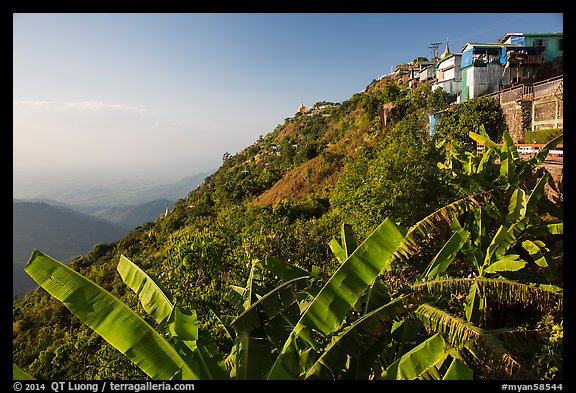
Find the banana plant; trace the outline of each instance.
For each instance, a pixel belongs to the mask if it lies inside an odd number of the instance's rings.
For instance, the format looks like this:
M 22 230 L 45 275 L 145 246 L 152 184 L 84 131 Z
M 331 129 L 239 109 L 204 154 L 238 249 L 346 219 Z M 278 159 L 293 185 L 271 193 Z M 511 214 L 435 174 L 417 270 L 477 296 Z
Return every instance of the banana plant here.
M 355 249 L 314 298 L 301 315 L 294 328 L 283 345 L 267 376 L 268 379 L 297 379 L 305 375 L 309 365 L 306 358 L 311 359 L 319 352 L 322 345 L 320 341 L 325 341 L 333 334 L 342 328 L 348 314 L 376 277 L 385 270 L 390 268 L 390 261 L 405 235 L 404 230 L 387 218 L 366 240 Z
M 531 260 L 540 267 L 547 282 L 553 282 L 554 276 L 547 253 L 550 251 L 542 241 L 530 236 L 535 235 L 558 235 L 563 233 L 563 221 L 557 220 L 544 222 L 538 217 L 550 207 L 543 195 L 545 186 L 549 179 L 547 172 L 540 178 L 532 190 L 526 191 L 521 187 L 523 182 L 544 160 L 550 150 L 563 140 L 563 135 L 558 136 L 547 144 L 534 156 L 528 159 L 521 159 L 508 132 L 504 132 L 502 145 L 498 145 L 489 138 L 482 125 L 479 133 L 470 132 L 469 136 L 485 148 L 481 155 L 464 151 L 455 145 L 448 151 L 446 163 L 438 165 L 445 169 L 451 170 L 454 176 L 465 180 L 461 185 L 476 184 L 475 190 L 490 188 L 497 191 L 500 200 L 507 199 L 507 204 L 495 203 L 478 209 L 464 221 L 462 227 L 456 219 L 452 224 L 453 236 L 466 230 L 470 235 L 463 245 L 461 254 L 472 264 L 474 276 L 481 277 L 500 275 L 510 275 L 525 268 Z M 468 320 L 478 321 L 480 310 L 484 310 L 486 299 L 481 294 L 480 288 L 476 284 L 471 287 L 466 300 L 466 315 Z M 520 251 L 530 256 L 521 258 Z M 463 187 L 469 192 L 472 188 Z M 432 279 L 434 274 L 429 275 L 428 279 Z M 496 224 L 496 231 L 491 229 Z
M 402 229 L 390 220 L 386 220 L 358 247 L 350 227 L 343 226 L 343 241 L 344 247 L 340 247 L 341 267 L 332 277 L 326 279 L 271 257 L 266 260 L 265 268 L 285 282 L 266 294 L 254 296 L 254 272 L 262 269 L 260 263 L 254 263 L 246 287 L 237 289 L 241 313 L 231 323 L 237 335 L 236 343 L 228 360 L 235 365 L 233 373 L 238 378 L 294 379 L 312 377 L 320 371 L 318 360 L 323 357 L 317 354 L 326 343 L 319 335 L 330 336 L 342 330 L 349 313 L 382 271 L 389 267 L 388 263 L 403 236 Z M 388 308 L 374 310 L 372 317 L 348 332 L 357 332 L 369 324 L 382 319 L 385 312 L 394 307 L 390 304 Z M 340 346 L 334 343 L 327 355 L 336 353 Z M 272 352 L 277 354 L 268 367 Z M 358 337 L 350 333 L 344 337 Z M 245 360 L 255 357 L 250 364 Z M 293 351 L 295 345 L 302 348 Z M 335 247 L 337 242 L 330 245 Z M 373 294 L 379 293 L 374 289 Z
M 302 330 L 309 328 L 314 332 L 309 336 L 297 336 L 296 333 L 309 308 L 304 311 L 284 345 L 268 376 L 272 379 L 291 379 L 392 378 L 396 379 L 411 378 L 471 378 L 473 372 L 464 363 L 458 349 L 454 346 L 445 344 L 441 337 L 431 338 L 430 343 L 424 342 L 421 347 L 408 353 L 398 352 L 390 348 L 390 335 L 395 329 L 401 332 L 405 325 L 398 325 L 398 321 L 406 320 L 420 305 L 422 298 L 421 290 L 390 293 L 379 273 L 371 277 L 372 283 L 356 291 L 355 304 L 347 309 L 345 318 L 339 318 L 340 326 L 324 328 L 325 339 L 319 331 L 319 324 L 304 326 Z M 334 238 L 330 243 L 330 247 L 342 264 L 340 269 L 353 269 L 350 261 L 365 247 L 376 247 L 379 241 L 386 245 L 385 237 L 369 237 L 360 246 L 356 246 L 355 236 L 350 226 L 345 224 L 342 228 L 342 246 Z M 405 246 L 406 238 L 402 236 L 405 231 L 389 222 L 387 231 L 394 227 L 399 233 L 394 249 L 388 251 L 389 258 L 381 271 L 388 269 L 398 249 Z M 453 242 L 449 241 L 435 259 L 445 264 L 454 257 L 447 249 L 454 248 Z M 365 265 L 370 265 L 382 255 L 381 251 L 372 255 L 360 254 Z M 322 297 L 322 293 L 330 293 L 328 289 L 337 272 L 312 301 L 311 306 Z M 431 363 L 423 364 L 421 360 L 430 358 L 430 354 L 437 356 L 437 360 Z M 442 364 L 450 355 L 451 362 L 441 370 Z M 379 227 L 374 233 L 386 233 L 383 227 Z M 384 360 L 386 352 L 392 359 Z M 387 369 L 378 371 L 383 365 L 387 365 Z
M 521 159 L 515 145 L 508 131 L 503 133 L 503 142 L 501 146 L 490 140 L 483 126 L 480 126 L 480 133 L 469 132 L 469 135 L 473 140 L 487 148 L 488 152 L 493 151 L 499 156 L 499 164 L 496 164 L 499 169 L 499 175 L 495 182 L 504 189 L 514 188 L 516 186 L 544 162 L 550 150 L 563 142 L 563 133 L 550 141 L 545 145 L 533 156 L 528 159 Z
M 500 146 L 490 140 L 481 129 L 481 134 L 469 133 L 473 139 L 484 145 L 485 149 L 482 156 L 453 149 L 443 167 L 454 171 L 455 177 L 466 180 L 464 189 L 470 190 L 492 189 L 496 198 L 490 202 L 458 217 L 454 216 L 450 225 L 454 247 L 450 249 L 460 257 L 460 270 L 463 262 L 468 263 L 468 277 L 450 278 L 450 264 L 432 260 L 428 268 L 420 277 L 421 281 L 414 284 L 412 289 L 421 289 L 431 295 L 435 293 L 449 297 L 456 293 L 464 293 L 464 320 L 455 319 L 443 310 L 421 306 L 413 314 L 428 326 L 440 328 L 448 335 L 452 331 L 466 332 L 466 326 L 474 327 L 472 337 L 464 347 L 476 358 L 488 363 L 496 358 L 505 359 L 498 364 L 509 373 L 523 369 L 508 353 L 503 352 L 496 334 L 512 335 L 525 332 L 512 329 L 497 329 L 492 333 L 479 327 L 487 324 L 491 304 L 518 304 L 541 311 L 562 310 L 562 288 L 552 284 L 555 280 L 554 271 L 548 249 L 539 236 L 563 235 L 563 220 L 543 221 L 540 217 L 547 207 L 543 192 L 550 175 L 543 175 L 531 190 L 525 191 L 523 181 L 545 158 L 549 149 L 562 141 L 561 136 L 550 142 L 534 157 L 528 160 L 521 160 L 509 135 L 504 134 L 504 143 Z M 500 201 L 508 195 L 508 203 L 503 205 Z M 534 272 L 541 274 L 535 277 Z
M 540 270 L 546 282 L 551 283 L 554 279 L 554 274 L 548 254 L 549 250 L 543 241 L 537 239 L 534 234 L 561 235 L 563 231 L 563 224 L 562 220 L 542 221 L 536 213 L 536 205 L 543 193 L 543 185 L 547 181 L 547 176 L 543 176 L 531 192 L 525 193 L 522 189 L 518 188 L 512 193 L 506 216 L 502 217 L 502 222 L 495 231 L 491 231 L 488 225 L 490 221 L 481 207 L 464 225 L 465 230 L 456 219 L 452 225 L 455 234 L 468 230 L 472 235 L 463 244 L 462 253 L 466 259 L 470 261 L 474 276 L 479 278 L 496 276 L 513 277 L 515 272 L 519 272 L 529 266 L 532 261 Z M 482 312 L 486 311 L 486 299 L 477 282 L 470 287 L 466 300 L 466 320 L 478 323 Z M 523 257 L 520 251 L 525 251 Z M 556 291 L 561 290 L 555 286 Z
M 309 273 L 297 267 L 270 257 L 266 260 L 266 268 L 278 277 L 286 281 L 273 290 L 262 296 L 257 293 L 257 278 L 265 268 L 257 261 L 253 262 L 247 283 L 236 303 L 239 305 L 237 317 L 233 319 L 230 325 L 237 334 L 232 352 L 227 359 L 232 370 L 231 376 L 241 379 L 263 379 L 272 362 L 272 351 L 285 339 L 295 323 L 300 311 L 298 303 L 303 297 L 303 292 L 308 285 Z
M 118 269 L 125 282 L 138 296 L 144 309 L 156 320 L 159 332 L 134 311 L 112 294 L 67 266 L 38 250 L 34 250 L 25 268 L 26 272 L 43 288 L 54 297 L 60 301 L 83 322 L 104 338 L 110 344 L 126 356 L 152 378 L 164 380 L 181 379 L 224 379 L 228 377 L 223 361 L 215 349 L 213 341 L 209 336 L 198 332 L 198 321 L 194 312 L 187 312 L 174 305 L 158 283 L 124 256 L 120 257 Z
M 563 141 L 563 135 L 560 135 L 549 142 L 539 150 L 537 154 L 528 159 L 521 158 L 509 133 L 505 131 L 503 135 L 503 143 L 500 145 L 490 139 L 482 124 L 478 133 L 469 132 L 469 137 L 484 147 L 482 154 L 466 151 L 456 144 L 446 145 L 445 140 L 438 144 L 438 149 L 445 149 L 445 162 L 437 164 L 440 168 L 449 171 L 461 190 L 470 195 L 484 190 L 497 189 L 504 193 L 509 190 L 514 190 L 518 186 L 542 164 L 547 156 L 548 152 Z

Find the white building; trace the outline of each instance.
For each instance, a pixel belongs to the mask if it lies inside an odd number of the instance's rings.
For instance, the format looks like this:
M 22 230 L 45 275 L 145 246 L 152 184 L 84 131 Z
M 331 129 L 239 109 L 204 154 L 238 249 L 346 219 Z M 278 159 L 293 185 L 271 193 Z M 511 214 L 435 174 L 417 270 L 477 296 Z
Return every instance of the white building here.
M 436 82 L 433 84 L 432 89 L 442 88 L 447 94 L 454 96 L 458 96 L 462 86 L 462 74 L 461 65 L 462 53 L 457 53 L 453 54 L 449 52 L 448 39 L 446 43 L 446 48 L 444 52 L 440 57 L 436 69 Z

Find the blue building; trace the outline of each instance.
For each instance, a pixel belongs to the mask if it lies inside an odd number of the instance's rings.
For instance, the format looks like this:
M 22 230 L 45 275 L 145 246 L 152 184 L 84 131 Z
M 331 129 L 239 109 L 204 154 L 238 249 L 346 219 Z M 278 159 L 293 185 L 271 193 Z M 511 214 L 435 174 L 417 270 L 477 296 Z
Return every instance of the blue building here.
M 517 84 L 533 83 L 545 79 L 562 74 L 563 42 L 563 33 L 508 33 L 496 43 L 467 43 L 463 50 L 461 63 L 462 81 L 461 102 L 495 92 L 502 88 Z

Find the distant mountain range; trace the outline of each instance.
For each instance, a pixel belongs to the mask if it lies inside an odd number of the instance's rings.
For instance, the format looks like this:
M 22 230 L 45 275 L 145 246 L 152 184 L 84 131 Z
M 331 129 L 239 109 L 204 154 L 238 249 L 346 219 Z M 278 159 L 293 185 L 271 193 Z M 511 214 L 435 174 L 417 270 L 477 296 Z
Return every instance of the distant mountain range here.
M 37 285 L 23 270 L 33 250 L 37 249 L 65 263 L 69 263 L 76 256 L 85 255 L 98 243 L 109 243 L 118 240 L 129 231 L 147 222 L 153 221 L 174 207 L 175 201 L 185 197 L 199 185 L 212 172 L 208 172 L 187 177 L 177 182 L 161 185 L 134 187 L 124 187 L 120 185 L 110 188 L 103 187 L 62 191 L 49 197 L 18 199 L 13 199 L 13 296 L 21 296 Z
M 126 226 L 132 229 L 147 222 L 155 220 L 165 213 L 166 209 L 171 210 L 174 206 L 174 202 L 164 199 L 158 199 L 144 204 L 134 206 L 129 205 L 106 208 L 93 212 L 91 215 L 116 223 Z
M 60 188 L 56 190 L 30 191 L 16 193 L 18 199 L 29 201 L 48 201 L 60 205 L 71 206 L 76 210 L 91 214 L 106 208 L 125 205 L 136 206 L 160 199 L 175 201 L 184 198 L 201 184 L 214 170 L 190 176 L 176 182 L 160 184 L 140 181 L 111 183 L 103 185 L 99 184 L 77 185 Z
M 37 285 L 23 270 L 33 250 L 37 249 L 65 263 L 69 263 L 75 256 L 84 255 L 98 243 L 109 243 L 118 240 L 131 229 L 127 226 L 123 225 L 92 216 L 61 206 L 53 206 L 43 202 L 23 202 L 14 200 L 13 205 L 13 296 L 20 296 Z
M 86 206 L 70 204 L 47 198 L 33 198 L 31 199 L 14 199 L 14 202 L 37 202 L 44 203 L 51 206 L 69 209 L 108 221 L 112 223 L 116 223 L 129 229 L 132 229 L 147 222 L 155 220 L 165 213 L 167 207 L 170 211 L 174 206 L 175 202 L 162 198 L 138 205 L 102 206 Z

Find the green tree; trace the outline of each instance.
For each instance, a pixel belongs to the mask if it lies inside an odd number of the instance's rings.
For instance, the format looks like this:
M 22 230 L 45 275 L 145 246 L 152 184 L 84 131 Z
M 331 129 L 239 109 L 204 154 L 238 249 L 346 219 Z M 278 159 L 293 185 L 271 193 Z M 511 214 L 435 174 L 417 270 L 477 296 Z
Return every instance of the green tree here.
M 420 56 L 416 58 L 412 61 L 412 65 L 413 64 L 415 65 L 423 61 L 428 61 L 428 59 L 426 57 Z
M 422 136 L 420 130 L 424 128 L 423 120 L 415 114 L 397 123 L 393 131 L 386 133 L 381 143 L 375 148 L 363 148 L 358 158 L 346 165 L 336 184 L 332 200 L 332 205 L 340 215 L 347 217 L 347 221 L 353 225 L 360 236 L 367 236 L 386 216 L 404 225 L 412 225 L 423 215 L 431 213 L 449 198 L 451 191 L 443 179 L 443 174 L 436 164 L 439 159 L 438 152 L 432 143 Z
M 456 143 L 463 147 L 466 151 L 473 151 L 476 147 L 474 141 L 468 136 L 469 132 L 479 132 L 482 125 L 488 132 L 488 136 L 493 140 L 499 142 L 505 129 L 505 123 L 501 108 L 495 100 L 489 97 L 479 97 L 456 105 L 449 110 L 442 113 L 440 119 L 435 128 L 435 137 L 438 140 L 446 139 L 449 143 Z
M 438 87 L 427 96 L 426 101 L 426 107 L 431 113 L 435 113 L 443 110 L 447 108 L 449 104 L 449 96 L 442 88 Z
M 401 96 L 401 91 L 399 85 L 393 82 L 388 82 L 379 90 L 366 93 L 362 98 L 362 106 L 368 119 L 370 120 L 376 118 L 383 105 L 389 102 L 393 102 Z

